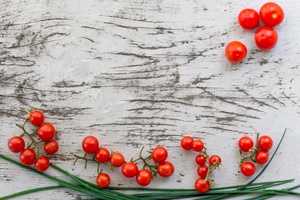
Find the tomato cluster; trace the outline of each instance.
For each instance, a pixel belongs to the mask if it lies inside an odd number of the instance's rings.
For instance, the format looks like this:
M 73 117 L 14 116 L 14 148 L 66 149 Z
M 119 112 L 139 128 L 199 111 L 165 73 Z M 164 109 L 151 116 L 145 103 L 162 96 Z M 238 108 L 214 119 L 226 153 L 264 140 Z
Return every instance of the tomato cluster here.
M 206 149 L 202 140 L 198 139 L 194 139 L 193 137 L 189 136 L 184 136 L 181 141 L 181 147 L 185 150 L 192 150 L 198 153 L 200 153 L 196 156 L 195 160 L 198 165 L 197 172 L 199 176 L 199 177 L 195 182 L 194 186 L 197 191 L 202 193 L 206 192 L 210 189 L 213 173 L 214 170 L 219 168 L 219 166 L 222 162 L 220 157 L 218 155 L 214 155 L 210 156 L 207 154 Z
M 19 153 L 19 159 L 22 164 L 28 166 L 34 164 L 35 168 L 39 171 L 44 172 L 49 168 L 50 164 L 49 158 L 45 154 L 51 155 L 55 154 L 59 150 L 59 145 L 57 141 L 53 139 L 56 133 L 54 126 L 50 123 L 44 122 L 44 113 L 38 110 L 36 110 L 31 112 L 29 118 L 27 118 L 22 126 L 16 125 L 21 128 L 23 132 L 21 135 L 12 137 L 8 142 L 8 147 L 11 152 L 15 153 Z M 35 127 L 36 127 L 34 131 L 30 133 L 26 131 L 25 126 L 28 121 Z M 24 136 L 28 136 L 26 137 L 30 139 L 30 141 L 26 147 L 25 143 Z M 43 152 L 39 151 L 41 146 L 43 146 Z
M 84 157 L 82 157 L 75 155 L 76 159 L 83 159 L 86 163 L 89 161 L 97 162 L 98 164 L 102 163 L 106 163 L 113 167 L 121 167 L 121 171 L 125 178 L 135 178 L 137 183 L 142 186 L 146 186 L 150 184 L 154 176 L 159 175 L 162 177 L 167 177 L 171 176 L 174 172 L 174 166 L 171 162 L 167 161 L 168 153 L 167 149 L 162 146 L 157 146 L 151 151 L 149 156 L 145 157 L 142 156 L 142 149 L 137 159 L 132 159 L 127 162 L 123 154 L 119 152 L 114 152 L 110 153 L 108 149 L 100 146 L 97 138 L 93 136 L 86 136 L 82 142 L 82 150 L 86 153 Z M 108 187 L 110 183 L 110 177 L 107 173 L 103 173 L 102 170 L 98 170 L 98 176 L 96 180 L 97 185 L 102 188 Z M 137 163 L 142 162 L 143 166 L 140 170 Z M 87 154 L 94 156 L 91 159 L 87 158 Z
M 253 29 L 259 26 L 259 18 L 265 25 L 259 28 L 255 33 L 254 41 L 259 49 L 264 50 L 269 50 L 273 48 L 276 44 L 278 39 L 278 36 L 276 31 L 273 27 L 277 26 L 283 21 L 284 17 L 284 12 L 282 8 L 277 4 L 273 2 L 266 3 L 260 8 L 259 13 L 255 10 L 251 8 L 244 9 L 239 13 L 238 17 L 238 21 L 241 27 L 245 29 Z M 245 45 L 241 42 L 237 41 L 232 41 L 227 45 L 225 50 L 225 54 L 228 60 L 233 63 L 238 63 L 244 60 L 247 54 L 247 49 Z
M 256 146 L 254 146 L 254 142 L 253 141 L 250 137 L 246 136 L 241 137 L 238 142 L 238 145 L 240 152 L 242 158 L 240 162 L 240 169 L 242 173 L 246 176 L 251 176 L 255 173 L 256 169 L 255 164 L 253 163 L 263 164 L 267 163 L 269 159 L 269 155 L 268 150 L 270 150 L 273 145 L 273 141 L 271 137 L 266 135 L 264 135 L 258 138 Z

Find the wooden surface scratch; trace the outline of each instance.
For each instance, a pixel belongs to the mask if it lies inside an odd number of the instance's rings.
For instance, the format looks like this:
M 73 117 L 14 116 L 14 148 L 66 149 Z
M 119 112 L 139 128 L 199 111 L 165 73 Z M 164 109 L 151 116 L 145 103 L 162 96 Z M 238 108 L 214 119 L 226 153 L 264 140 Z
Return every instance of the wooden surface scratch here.
M 248 181 L 239 175 L 237 163 L 238 153 L 235 145 L 240 136 L 247 133 L 254 137 L 257 132 L 270 134 L 277 142 L 286 126 L 289 133 L 277 159 L 263 178 L 267 181 L 275 176 L 279 178 L 288 178 L 284 171 L 295 170 L 294 176 L 299 183 L 300 168 L 289 164 L 299 149 L 300 129 L 298 121 L 300 117 L 300 61 L 298 57 L 300 40 L 298 36 L 300 16 L 298 10 L 300 1 L 276 1 L 284 8 L 286 15 L 284 22 L 277 28 L 279 40 L 274 49 L 266 52 L 258 50 L 253 41 L 254 31 L 241 30 L 237 22 L 237 15 L 243 8 L 252 7 L 258 10 L 265 1 L 237 2 L 230 0 L 201 1 L 187 0 L 182 1 L 160 0 L 155 1 L 135 0 L 104 0 L 28 1 L 0 0 L 0 115 L 1 131 L 0 135 L 1 153 L 17 159 L 17 155 L 12 155 L 6 148 L 8 139 L 20 132 L 14 124 L 21 122 L 26 115 L 26 110 L 39 109 L 45 112 L 47 120 L 53 122 L 59 131 L 58 137 L 61 147 L 58 155 L 52 157 L 53 162 L 80 175 L 84 174 L 87 180 L 94 181 L 96 172 L 91 165 L 88 170 L 83 170 L 83 163 L 72 166 L 73 157 L 68 152 L 81 153 L 81 141 L 84 136 L 91 134 L 99 138 L 101 145 L 113 150 L 123 151 L 127 159 L 137 155 L 142 146 L 149 149 L 159 145 L 165 145 L 170 151 L 170 160 L 176 164 L 175 176 L 167 180 L 158 179 L 154 181 L 153 186 L 162 187 L 178 187 L 191 188 L 196 171 L 193 153 L 185 152 L 179 148 L 179 142 L 183 135 L 190 135 L 205 140 L 210 153 L 219 153 L 224 161 L 221 171 L 217 172 L 215 179 L 218 184 L 224 186 Z M 1 160 L 0 169 L 0 195 L 9 194 L 36 185 L 45 185 L 49 183 Z M 245 43 L 248 48 L 247 58 L 240 64 L 229 64 L 224 55 L 224 47 L 232 40 L 239 40 Z M 50 199 L 71 199 L 83 197 L 71 191 L 60 190 L 56 193 L 48 192 L 25 196 L 28 199 L 37 199 L 46 195 Z M 136 185 L 133 180 L 118 177 L 121 173 L 117 171 L 113 176 L 112 185 Z

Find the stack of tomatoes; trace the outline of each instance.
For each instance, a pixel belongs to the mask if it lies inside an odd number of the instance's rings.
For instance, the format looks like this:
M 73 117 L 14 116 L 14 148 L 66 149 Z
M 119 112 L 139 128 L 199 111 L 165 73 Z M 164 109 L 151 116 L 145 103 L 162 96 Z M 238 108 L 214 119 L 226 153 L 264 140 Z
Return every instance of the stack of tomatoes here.
M 241 27 L 248 30 L 258 27 L 259 23 L 259 18 L 264 25 L 256 31 L 254 39 L 256 44 L 259 49 L 264 50 L 269 50 L 273 48 L 276 44 L 278 39 L 277 31 L 272 27 L 278 26 L 283 21 L 284 17 L 284 12 L 282 8 L 277 4 L 273 2 L 266 3 L 260 8 L 259 13 L 255 10 L 251 8 L 248 8 L 241 11 L 238 16 L 238 21 Z M 241 62 L 246 57 L 247 53 L 247 48 L 242 42 L 238 41 L 232 41 L 226 46 L 225 53 L 226 56 L 229 61 L 235 63 Z
M 94 160 L 99 163 L 109 163 L 113 167 L 121 167 L 121 171 L 123 175 L 127 178 L 135 178 L 137 183 L 142 186 L 146 186 L 149 185 L 155 175 L 158 174 L 163 177 L 167 177 L 171 176 L 174 172 L 174 167 L 172 163 L 168 161 L 166 161 L 168 156 L 168 152 L 166 148 L 161 146 L 158 146 L 154 148 L 149 156 L 144 158 L 140 153 L 138 159 L 132 159 L 127 163 L 123 154 L 119 152 L 114 152 L 110 153 L 107 149 L 103 147 L 99 147 L 99 142 L 97 138 L 93 136 L 86 136 L 82 142 L 82 148 L 85 153 L 94 155 L 93 161 Z M 102 188 L 108 187 L 110 183 L 110 176 L 106 173 L 100 172 L 97 177 L 96 181 L 98 186 Z M 138 168 L 138 162 L 142 162 L 144 168 L 140 169 Z M 87 160 L 84 156 L 83 159 Z M 149 162 L 152 161 L 152 163 Z
M 41 172 L 45 171 L 49 168 L 50 164 L 49 158 L 45 154 L 51 155 L 55 154 L 58 150 L 59 146 L 57 141 L 53 139 L 55 136 L 56 131 L 54 127 L 51 123 L 44 122 L 44 113 L 38 110 L 36 110 L 31 112 L 29 118 L 25 120 L 25 123 L 21 126 L 17 125 L 24 131 L 20 136 L 15 136 L 11 138 L 8 142 L 8 147 L 11 152 L 16 153 L 20 153 L 19 158 L 20 162 L 24 165 L 29 166 L 34 164 L 36 169 Z M 38 128 L 31 133 L 30 133 L 25 130 L 25 126 L 28 121 L 33 125 Z M 27 136 L 30 141 L 26 148 L 25 146 L 25 141 L 22 137 Z M 42 145 L 43 147 L 43 153 L 39 150 Z M 38 138 L 36 141 L 36 135 Z
M 250 137 L 246 136 L 241 137 L 238 142 L 238 147 L 239 147 L 242 158 L 240 162 L 240 169 L 242 173 L 246 176 L 251 176 L 255 173 L 256 169 L 254 162 L 255 163 L 261 164 L 265 164 L 267 163 L 269 159 L 269 155 L 268 151 L 270 150 L 273 145 L 273 141 L 271 137 L 267 135 L 262 135 L 264 136 L 259 137 L 256 145 L 254 147 L 254 143 L 253 141 Z

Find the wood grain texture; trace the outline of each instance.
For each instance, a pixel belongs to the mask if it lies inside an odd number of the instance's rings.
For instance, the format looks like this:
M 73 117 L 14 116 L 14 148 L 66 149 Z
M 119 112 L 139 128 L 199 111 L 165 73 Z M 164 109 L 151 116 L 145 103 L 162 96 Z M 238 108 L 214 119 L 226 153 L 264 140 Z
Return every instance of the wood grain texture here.
M 45 111 L 48 122 L 53 122 L 59 131 L 58 137 L 61 147 L 58 155 L 52 158 L 53 162 L 93 182 L 95 178 L 95 166 L 91 165 L 88 170 L 83 170 L 83 163 L 72 166 L 73 157 L 68 152 L 81 153 L 81 139 L 91 133 L 99 138 L 101 145 L 116 151 L 123 151 L 127 159 L 137 155 L 143 145 L 147 150 L 161 144 L 166 146 L 170 153 L 170 160 L 176 164 L 176 171 L 173 177 L 167 180 L 157 178 L 152 185 L 158 187 L 175 187 L 192 188 L 196 173 L 195 154 L 191 152 L 185 152 L 179 148 L 179 141 L 183 135 L 190 135 L 205 140 L 209 152 L 220 154 L 224 161 L 221 171 L 216 173 L 215 177 L 217 184 L 222 186 L 234 183 L 243 183 L 248 180 L 240 176 L 236 162 L 239 156 L 235 146 L 239 137 L 246 133 L 254 137 L 256 132 L 266 133 L 278 141 L 285 127 L 288 127 L 288 136 L 270 168 L 261 180 L 268 180 L 295 177 L 298 184 L 300 177 L 299 165 L 293 158 L 298 156 L 300 133 L 299 119 L 300 115 L 300 73 L 299 68 L 300 40 L 298 36 L 300 16 L 298 10 L 300 4 L 297 0 L 285 1 L 276 1 L 284 8 L 286 15 L 284 22 L 277 28 L 279 39 L 275 49 L 267 52 L 258 50 L 253 42 L 254 32 L 240 29 L 236 19 L 238 12 L 244 8 L 251 7 L 258 10 L 265 1 L 237 2 L 230 0 L 201 1 L 189 0 L 180 1 L 162 0 L 149 1 L 141 0 L 92 0 L 88 1 L 72 0 L 58 1 L 0 0 L 0 82 L 1 90 L 0 95 L 1 153 L 17 159 L 17 155 L 13 155 L 6 149 L 7 141 L 11 136 L 20 132 L 14 124 L 21 122 L 26 115 L 25 110 L 38 109 Z M 0 194 L 7 194 L 38 185 L 48 185 L 50 182 L 0 160 Z M 224 47 L 232 40 L 241 40 L 248 48 L 247 58 L 240 64 L 231 65 L 224 57 Z M 45 192 L 23 197 L 30 199 L 37 199 L 46 195 L 48 199 L 71 199 L 83 197 L 69 190 L 57 190 L 57 192 Z M 120 170 L 113 174 L 112 185 L 136 185 L 133 180 L 120 179 Z M 286 176 L 288 170 L 295 172 Z

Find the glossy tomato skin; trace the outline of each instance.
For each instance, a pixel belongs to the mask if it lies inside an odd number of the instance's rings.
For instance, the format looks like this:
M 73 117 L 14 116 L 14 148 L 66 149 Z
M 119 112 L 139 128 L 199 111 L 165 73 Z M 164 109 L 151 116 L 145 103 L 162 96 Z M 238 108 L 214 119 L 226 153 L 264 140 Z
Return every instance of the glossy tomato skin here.
M 47 141 L 44 145 L 44 150 L 47 154 L 51 155 L 55 154 L 58 150 L 59 149 L 59 145 L 57 141 L 55 140 L 49 140 L 51 141 Z
M 204 142 L 203 144 L 202 140 L 198 139 L 196 140 L 194 140 L 193 144 L 192 149 L 197 152 L 201 152 L 202 151 L 204 147 Z
M 32 125 L 36 126 L 40 126 L 44 121 L 44 116 L 43 112 L 39 111 L 40 110 L 37 110 L 33 111 L 30 113 L 29 120 Z
M 254 164 L 252 162 L 248 161 L 243 163 L 242 162 L 240 169 L 243 175 L 244 174 L 246 176 L 252 176 L 255 172 L 256 168 Z
M 50 166 L 50 162 L 48 158 L 46 156 L 42 156 L 38 158 L 35 162 L 35 167 L 38 171 L 42 172 L 46 171 L 49 167 Z
M 260 8 L 259 15 L 260 18 L 263 23 L 268 26 L 273 27 L 278 25 L 283 21 L 284 17 L 284 12 L 282 8 L 277 4 L 273 2 L 269 2 L 267 3 L 266 3 Z
M 215 166 L 215 164 L 220 165 L 222 161 L 220 157 L 217 155 L 212 155 L 209 159 L 209 163 L 211 166 Z
M 198 165 L 204 165 L 206 162 L 206 156 L 204 154 L 200 154 L 196 156 L 195 160 Z
M 120 167 L 124 164 L 125 160 L 124 156 L 122 156 L 124 155 L 118 152 L 114 152 L 114 154 L 113 152 L 110 158 L 110 162 L 112 166 L 116 167 Z
M 168 152 L 164 147 L 160 146 L 159 146 L 155 148 L 154 149 L 152 152 L 152 157 L 153 161 L 157 163 L 161 163 L 165 161 L 166 160 L 168 156 Z
M 96 182 L 99 187 L 104 188 L 108 187 L 110 183 L 110 178 L 108 174 L 104 173 L 100 173 L 97 177 Z
M 190 136 L 184 136 L 181 141 L 181 147 L 186 150 L 191 150 L 193 146 L 194 139 Z
M 108 160 L 109 162 L 110 156 L 110 151 L 109 153 L 108 149 L 102 147 L 100 148 L 99 148 L 95 154 L 95 158 L 98 162 L 103 163 L 107 162 Z
M 262 150 L 267 151 L 272 148 L 273 144 L 273 142 L 272 138 L 266 135 L 264 135 L 260 137 L 258 141 L 258 147 Z
M 255 161 L 260 164 L 264 164 L 268 162 L 269 156 L 268 152 L 267 151 L 259 150 L 255 155 Z
M 238 142 L 239 149 L 244 152 L 248 152 L 254 145 L 254 144 L 253 140 L 249 137 L 248 136 L 244 136 L 240 138 Z
M 24 151 L 25 146 L 25 142 L 23 138 L 19 136 L 15 136 L 11 138 L 8 142 L 8 147 L 10 151 L 14 153 L 18 153 L 22 151 L 23 149 Z
M 136 180 L 139 185 L 144 186 L 145 186 L 149 185 L 152 180 L 152 176 L 151 172 L 147 169 L 143 169 L 139 171 L 136 176 Z
M 138 172 L 138 168 L 136 164 L 132 162 L 129 162 L 125 163 L 122 167 L 122 173 L 125 177 L 130 178 L 131 178 L 135 177 Z
M 198 165 L 197 171 L 198 175 L 202 178 L 206 178 L 208 171 L 208 166 L 204 165 L 200 165 L 199 167 Z
M 205 181 L 205 178 L 198 178 L 195 182 L 194 187 L 195 185 L 195 188 L 198 192 L 203 193 L 207 192 L 210 188 L 210 184 L 208 180 Z
M 180 142 L 181 147 L 185 150 L 191 150 L 193 147 L 194 138 L 193 138 L 190 136 L 184 136 L 181 140 L 181 144 Z
M 273 48 L 276 44 L 278 39 L 278 36 L 276 30 L 271 27 L 265 26 L 263 26 L 259 28 L 255 34 L 255 42 L 258 48 L 262 50 L 269 50 Z
M 259 15 L 254 9 L 246 8 L 248 9 L 244 9 L 239 13 L 238 17 L 238 21 L 242 28 L 243 27 L 245 29 L 249 29 L 247 30 L 253 29 L 257 27 L 259 23 Z
M 87 136 L 83 139 L 82 144 L 82 148 L 85 153 L 90 154 L 95 153 L 99 148 L 99 142 L 97 138 L 93 136 L 89 135 L 91 136 Z
M 238 63 L 244 60 L 247 54 L 247 50 L 246 46 L 242 43 L 238 41 L 232 41 L 226 46 L 225 50 L 225 54 L 228 60 L 233 63 Z
M 40 126 L 37 131 L 38 136 L 41 140 L 48 141 L 52 139 L 55 135 L 56 131 L 53 125 L 49 123 L 44 123 L 41 125 Z
M 28 149 L 24 149 L 23 152 L 22 150 L 19 156 L 19 159 L 22 164 L 26 166 L 29 166 L 33 164 L 36 159 L 36 154 L 34 150 L 30 148 L 26 148 Z
M 157 168 L 157 172 L 160 176 L 164 177 L 168 177 L 172 175 L 174 172 L 174 166 L 171 162 L 165 161 L 167 162 L 160 163 Z

